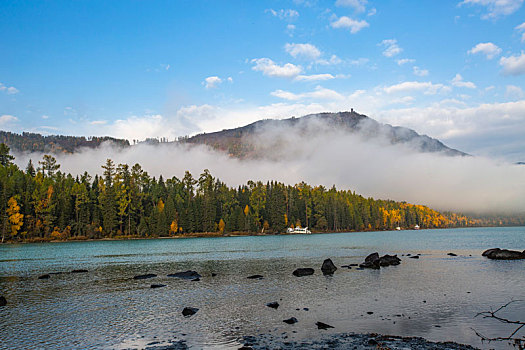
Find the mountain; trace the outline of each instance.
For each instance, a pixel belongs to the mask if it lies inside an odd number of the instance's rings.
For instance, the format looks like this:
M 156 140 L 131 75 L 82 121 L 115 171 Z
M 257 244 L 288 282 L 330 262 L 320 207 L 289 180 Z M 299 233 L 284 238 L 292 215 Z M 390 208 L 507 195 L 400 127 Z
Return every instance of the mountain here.
M 153 139 L 149 138 L 139 143 L 154 144 L 180 143 L 192 145 L 206 145 L 220 151 L 227 152 L 230 156 L 243 159 L 248 158 L 267 158 L 278 157 L 284 146 L 293 143 L 296 148 L 300 148 L 303 143 L 329 133 L 338 133 L 339 137 L 354 136 L 360 137 L 364 141 L 379 141 L 391 144 L 405 144 L 408 148 L 421 152 L 442 153 L 449 156 L 466 156 L 467 154 L 448 147 L 438 140 L 418 133 L 408 128 L 382 124 L 364 115 L 352 111 L 348 112 L 312 114 L 298 118 L 294 117 L 286 119 L 267 119 L 258 121 L 245 126 L 216 132 L 199 134 L 192 137 L 185 137 L 173 142 L 169 142 L 165 139 Z M 83 147 L 96 148 L 104 142 L 109 142 L 121 148 L 132 147 L 127 140 L 106 137 L 102 137 L 46 136 L 26 132 L 19 134 L 4 131 L 0 131 L 0 143 L 5 143 L 14 151 L 22 152 L 63 153 L 74 153 Z
M 40 134 L 25 132 L 20 134 L 4 131 L 0 131 L 0 143 L 4 143 L 10 147 L 13 151 L 24 152 L 36 152 L 57 154 L 62 153 L 73 153 L 84 147 L 91 148 L 95 148 L 99 146 L 104 142 L 109 142 L 120 147 L 127 147 L 131 144 L 126 140 L 118 139 L 110 137 L 91 137 L 87 138 L 83 137 L 55 135 L 45 136 Z
M 304 141 L 316 133 L 329 131 L 356 135 L 368 140 L 381 138 L 392 144 L 404 144 L 420 152 L 440 152 L 449 156 L 467 156 L 468 154 L 448 147 L 438 140 L 425 135 L 421 135 L 409 128 L 393 126 L 386 124 L 382 124 L 364 115 L 352 111 L 348 112 L 312 114 L 297 118 L 292 118 L 276 120 L 272 119 L 261 120 L 242 127 L 215 132 L 196 135 L 181 141 L 191 144 L 205 144 L 217 150 L 223 151 L 234 157 L 243 158 L 261 157 L 272 153 L 272 149 L 266 143 L 273 145 L 280 145 L 273 139 L 295 137 Z M 262 138 L 267 142 L 259 142 Z

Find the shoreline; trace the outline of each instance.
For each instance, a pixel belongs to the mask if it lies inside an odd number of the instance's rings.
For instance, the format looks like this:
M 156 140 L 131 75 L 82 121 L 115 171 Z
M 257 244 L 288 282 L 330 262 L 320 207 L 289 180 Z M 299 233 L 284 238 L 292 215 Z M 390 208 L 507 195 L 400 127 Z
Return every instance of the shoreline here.
M 55 239 L 39 238 L 26 239 L 17 241 L 7 240 L 0 242 L 0 245 L 43 243 L 85 242 L 104 241 L 146 240 L 157 239 L 175 239 L 198 238 L 210 238 L 233 237 L 269 236 L 290 236 L 301 235 L 322 234 L 345 233 L 370 232 L 389 232 L 412 231 L 432 230 L 474 228 L 505 227 L 520 227 L 519 225 L 517 226 L 479 226 L 457 227 L 425 228 L 417 229 L 385 230 L 368 230 L 322 231 L 314 231 L 310 234 L 298 233 L 271 233 L 249 232 L 234 232 L 223 234 L 216 232 L 208 232 L 181 234 L 169 236 L 155 236 L 145 237 L 134 235 L 132 235 L 98 238 L 76 237 L 59 240 Z

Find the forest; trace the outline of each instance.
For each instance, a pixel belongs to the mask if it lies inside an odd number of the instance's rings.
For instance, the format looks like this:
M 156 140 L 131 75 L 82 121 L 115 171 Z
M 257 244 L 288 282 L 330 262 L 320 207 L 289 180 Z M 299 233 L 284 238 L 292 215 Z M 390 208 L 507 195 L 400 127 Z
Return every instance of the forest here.
M 218 235 L 235 234 L 277 234 L 286 232 L 287 227 L 306 226 L 315 232 L 327 232 L 377 230 L 391 230 L 398 226 L 408 230 L 418 225 L 422 228 L 436 228 L 512 224 L 523 224 L 511 220 L 503 221 L 499 218 L 476 219 L 455 213 L 441 213 L 425 206 L 393 201 L 366 198 L 349 190 L 339 190 L 335 187 L 311 186 L 303 182 L 291 186 L 272 181 L 266 183 L 250 181 L 236 188 L 229 187 L 205 169 L 197 178 L 187 171 L 182 179 L 176 178 L 151 177 L 140 165 L 115 164 L 110 158 L 101 167 L 101 174 L 92 176 L 86 172 L 77 177 L 60 172 L 60 165 L 52 155 L 45 155 L 36 165 L 30 160 L 25 169 L 20 169 L 15 163 L 8 146 L 0 143 L 0 204 L 2 241 L 34 241 L 136 237 L 158 237 L 213 233 Z

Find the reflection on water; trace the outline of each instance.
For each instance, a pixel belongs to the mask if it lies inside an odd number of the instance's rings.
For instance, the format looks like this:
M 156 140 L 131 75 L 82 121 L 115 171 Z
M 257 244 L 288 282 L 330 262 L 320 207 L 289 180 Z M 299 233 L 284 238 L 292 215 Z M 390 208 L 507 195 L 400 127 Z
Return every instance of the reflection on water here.
M 0 295 L 7 297 L 8 305 L 0 310 L 0 348 L 142 348 L 152 344 L 161 345 L 181 340 L 193 348 L 238 348 L 243 336 L 262 334 L 284 335 L 290 339 L 312 338 L 326 333 L 367 332 L 423 337 L 436 341 L 452 340 L 484 348 L 504 348 L 506 344 L 481 345 L 472 328 L 488 335 L 504 335 L 509 329 L 505 325 L 474 317 L 477 313 L 525 296 L 525 261 L 492 261 L 479 256 L 488 247 L 524 248 L 525 228 L 489 229 L 435 230 L 294 236 L 243 237 L 205 239 L 110 241 L 0 246 Z M 402 254 L 422 254 L 420 259 L 403 258 L 400 266 L 374 270 L 338 269 L 333 277 L 323 276 L 319 269 L 324 258 L 331 257 L 337 266 L 361 262 L 366 255 L 375 251 Z M 204 276 L 198 282 L 168 278 L 167 274 L 192 269 Z M 315 267 L 317 272 L 312 276 L 297 278 L 290 273 L 297 267 Z M 525 314 L 525 306 L 523 302 L 505 315 L 516 320 Z M 180 312 L 187 306 L 199 308 L 197 314 L 185 319 Z M 314 324 L 319 320 L 336 328 L 321 333 Z M 132 280 L 133 275 L 153 273 L 159 276 L 145 280 Z M 281 321 L 292 316 L 300 321 L 294 325 L 287 325 Z M 37 276 L 52 272 L 64 272 L 40 281 Z M 281 305 L 276 311 L 264 305 L 276 300 Z M 256 274 L 264 275 L 263 280 L 250 280 L 245 277 Z M 88 269 L 89 273 L 73 274 L 68 272 L 80 268 Z M 151 283 L 167 285 L 163 288 L 151 289 Z M 451 251 L 459 257 L 446 256 Z

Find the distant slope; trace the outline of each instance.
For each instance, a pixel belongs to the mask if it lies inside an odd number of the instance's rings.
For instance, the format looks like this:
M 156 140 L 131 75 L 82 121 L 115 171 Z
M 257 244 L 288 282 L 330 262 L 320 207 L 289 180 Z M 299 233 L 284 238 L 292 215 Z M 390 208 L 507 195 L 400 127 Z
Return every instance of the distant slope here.
M 121 147 L 125 147 L 129 146 L 129 142 L 125 140 L 108 137 L 91 137 L 86 139 L 85 137 L 65 136 L 58 135 L 44 136 L 40 134 L 24 132 L 21 134 L 11 133 L 13 132 L 0 131 L 0 143 L 4 143 L 10 147 L 13 151 L 24 152 L 37 152 L 58 154 L 61 153 L 73 153 L 84 147 L 91 148 L 95 148 L 99 146 L 104 142 L 110 142 Z
M 280 120 L 267 119 L 258 121 L 243 127 L 215 132 L 196 135 L 183 141 L 192 144 L 205 144 L 215 149 L 227 152 L 233 157 L 246 158 L 264 156 L 253 141 L 258 135 L 270 129 L 279 130 L 289 128 L 291 132 L 291 137 L 303 137 L 309 131 L 316 127 L 321 127 L 325 130 L 335 130 L 359 135 L 367 139 L 381 137 L 385 137 L 392 144 L 408 144 L 416 150 L 422 152 L 441 152 L 450 156 L 466 156 L 467 154 L 448 147 L 438 140 L 418 133 L 411 129 L 402 127 L 396 127 L 386 124 L 382 124 L 364 115 L 352 112 L 327 113 L 313 114 L 298 118 L 294 117 Z

